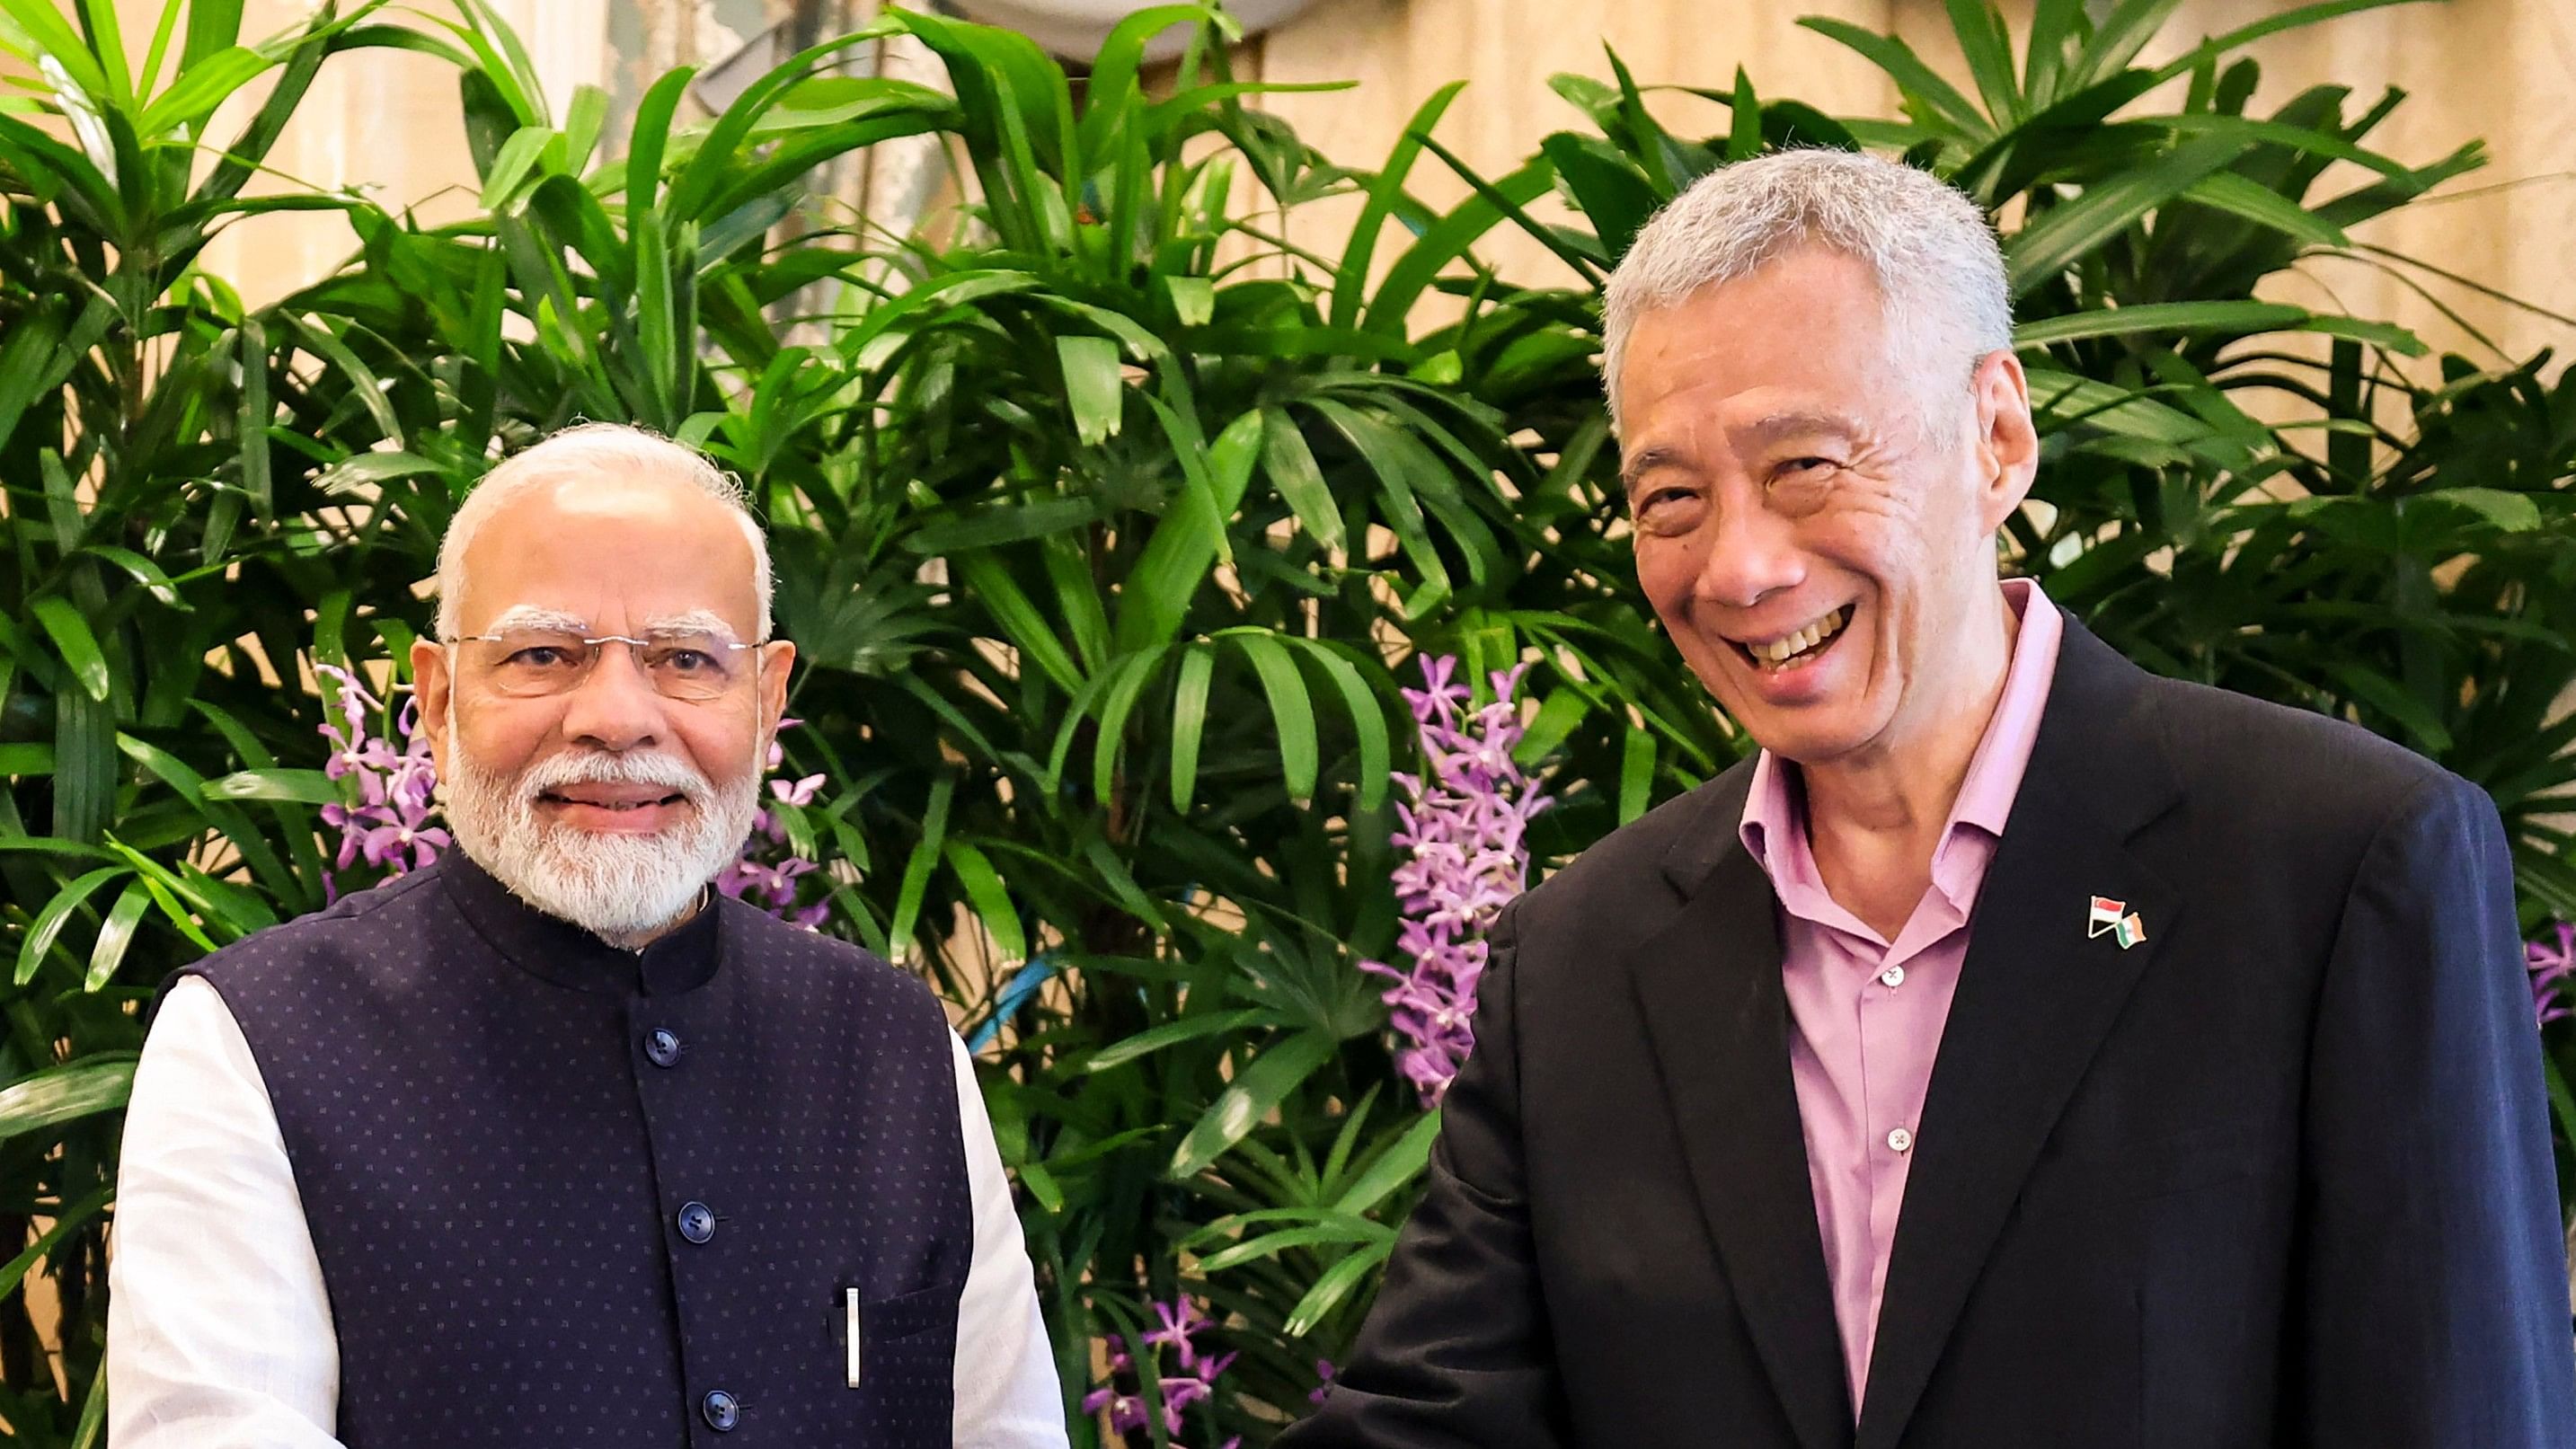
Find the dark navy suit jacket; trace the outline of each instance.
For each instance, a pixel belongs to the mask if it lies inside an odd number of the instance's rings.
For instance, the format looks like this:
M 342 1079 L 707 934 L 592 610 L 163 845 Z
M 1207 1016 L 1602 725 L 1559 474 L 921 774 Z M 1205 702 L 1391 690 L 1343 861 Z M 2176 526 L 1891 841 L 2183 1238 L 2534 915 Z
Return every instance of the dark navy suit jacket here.
M 2491 801 L 2463 780 L 2351 726 L 2143 673 L 2071 622 L 2034 756 L 1985 884 L 1917 1137 L 1868 1383 L 1856 1413 L 1846 1384 L 1792 1086 L 1773 894 L 1737 838 L 1749 771 L 1742 767 L 1613 835 L 1506 912 L 1481 989 L 1475 1053 L 1450 1093 L 1427 1184 L 1356 1350 L 1321 1412 L 1279 1442 L 1288 1449 L 1711 1445 L 1727 1449 L 2536 1448 L 2576 1445 L 2576 1356 L 2538 1044 L 2516 927 L 2507 844 Z M 2125 900 L 2149 926 L 2136 949 L 2086 931 L 2091 896 Z

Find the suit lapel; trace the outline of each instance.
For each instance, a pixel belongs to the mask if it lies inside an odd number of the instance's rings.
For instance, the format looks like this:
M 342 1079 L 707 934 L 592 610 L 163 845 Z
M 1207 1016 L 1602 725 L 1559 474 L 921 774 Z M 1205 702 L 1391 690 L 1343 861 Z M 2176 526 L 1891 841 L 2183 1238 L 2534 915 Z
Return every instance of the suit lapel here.
M 2145 676 L 2069 620 L 2037 744 L 1975 910 L 1971 941 L 1933 1071 L 1893 1246 L 1857 1440 L 1858 1449 L 1893 1449 L 1916 1408 L 1965 1303 L 2041 1149 L 2137 981 L 2152 965 L 2182 903 L 2127 843 L 2131 834 L 2169 808 L 2179 795 L 2138 686 Z M 2143 943 L 2123 948 L 2116 933 L 2090 934 L 2088 906 L 2095 895 L 2120 901 L 2147 925 Z
M 1709 789 L 1705 813 L 1665 866 L 1684 899 L 1676 916 L 1630 952 L 1630 971 L 1705 1221 L 1751 1337 L 1790 1421 L 1806 1449 L 1837 1449 L 1850 1443 L 1853 1417 L 1789 1064 L 1787 1011 L 1774 900 L 1767 879 L 1735 837 L 1750 769 L 1741 768 Z

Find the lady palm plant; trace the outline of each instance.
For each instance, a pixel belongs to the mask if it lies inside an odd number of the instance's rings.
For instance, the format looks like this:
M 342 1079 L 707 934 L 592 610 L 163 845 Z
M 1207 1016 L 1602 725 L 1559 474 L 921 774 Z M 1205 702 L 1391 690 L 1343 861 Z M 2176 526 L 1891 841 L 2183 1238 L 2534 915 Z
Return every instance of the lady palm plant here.
M 1499 419 L 1416 375 L 1416 354 L 1337 320 L 1325 283 L 1244 222 L 1237 184 L 1284 208 L 1346 182 L 1273 121 L 1244 108 L 1219 47 L 1202 45 L 1169 96 L 1149 97 L 1134 77 L 1143 40 L 1208 12 L 1178 6 L 1137 16 L 1111 38 L 1081 92 L 1020 37 L 917 15 L 900 19 L 945 60 L 966 113 L 959 137 L 975 187 L 962 244 L 879 247 L 841 312 L 851 320 L 787 390 L 765 377 L 707 437 L 720 454 L 764 465 L 773 515 L 811 519 L 782 565 L 782 615 L 814 660 L 795 705 L 844 777 L 863 780 L 848 855 L 891 839 L 853 891 L 853 928 L 935 974 L 998 1054 L 987 1079 L 1006 1154 L 1035 1206 L 1031 1238 L 1069 1386 L 1091 1382 L 1090 1344 L 1111 1333 L 1143 1355 L 1151 1303 L 1206 1298 L 1235 1359 L 1222 1400 L 1299 1404 L 1315 1371 L 1291 1343 L 1350 1312 L 1368 1258 L 1332 1278 L 1262 1260 L 1230 1276 L 1182 1253 L 1180 1240 L 1215 1223 L 1303 1222 L 1303 1247 L 1383 1253 L 1389 1210 L 1428 1146 L 1416 1112 L 1388 1110 L 1380 993 L 1353 965 L 1394 940 L 1387 807 L 1394 691 L 1387 650 L 1441 624 L 1499 566 L 1509 507 L 1492 479 L 1519 467 Z M 758 440 L 802 406 L 813 434 L 793 472 Z M 1159 1425 L 1164 1375 L 1137 1364 L 1123 1390 Z

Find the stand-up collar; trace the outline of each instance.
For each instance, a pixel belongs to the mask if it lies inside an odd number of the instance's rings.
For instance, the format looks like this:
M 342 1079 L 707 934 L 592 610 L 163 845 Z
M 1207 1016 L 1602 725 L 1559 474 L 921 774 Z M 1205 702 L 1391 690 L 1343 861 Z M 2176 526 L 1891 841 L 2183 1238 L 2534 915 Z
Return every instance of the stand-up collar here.
M 612 945 L 587 930 L 535 908 L 470 859 L 461 848 L 449 851 L 435 867 L 449 896 L 466 920 L 500 955 L 531 975 L 566 988 L 611 995 L 667 996 L 697 989 L 713 978 L 720 963 L 717 901 L 711 900 L 679 928 L 655 940 L 639 952 Z

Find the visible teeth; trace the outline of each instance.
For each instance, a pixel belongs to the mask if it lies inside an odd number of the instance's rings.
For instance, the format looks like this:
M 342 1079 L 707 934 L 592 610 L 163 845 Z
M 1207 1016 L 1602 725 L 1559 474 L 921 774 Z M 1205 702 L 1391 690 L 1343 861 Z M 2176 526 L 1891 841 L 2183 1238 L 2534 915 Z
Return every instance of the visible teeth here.
M 1845 623 L 1845 611 L 1838 610 L 1783 638 L 1766 643 L 1746 646 L 1756 658 L 1775 667 L 1815 647 L 1840 632 Z

